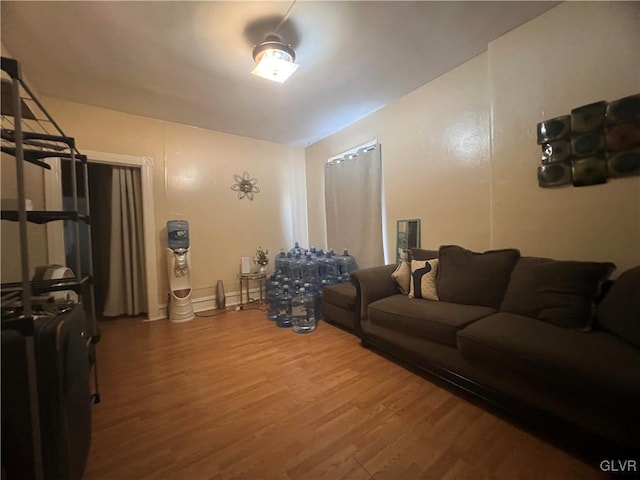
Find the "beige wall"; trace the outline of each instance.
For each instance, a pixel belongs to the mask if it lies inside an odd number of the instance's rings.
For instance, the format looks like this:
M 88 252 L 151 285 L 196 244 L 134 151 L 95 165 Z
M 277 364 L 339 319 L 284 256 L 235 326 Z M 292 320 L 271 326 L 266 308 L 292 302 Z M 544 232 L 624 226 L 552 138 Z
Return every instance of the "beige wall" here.
M 615 261 L 619 272 L 640 262 L 640 177 L 612 180 L 606 185 L 577 188 L 542 189 L 537 186 L 536 168 L 540 161 L 540 149 L 535 140 L 536 123 L 568 112 L 574 107 L 600 100 L 613 100 L 640 91 L 640 7 L 634 3 L 566 2 L 489 44 L 488 51 L 360 121 L 306 149 L 309 232 L 310 243 L 325 245 L 323 182 L 323 163 L 331 156 L 375 137 L 382 143 L 386 245 L 387 259 L 394 259 L 396 219 L 419 217 L 422 221 L 422 247 L 435 248 L 444 243 L 455 243 L 477 250 L 514 246 L 527 255 L 542 255 L 557 258 Z
M 193 296 L 196 300 L 213 296 L 216 280 L 223 280 L 227 295 L 238 290 L 237 276 L 241 256 L 252 256 L 259 245 L 274 253 L 298 240 L 306 244 L 305 164 L 303 150 L 267 142 L 122 113 L 43 96 L 42 101 L 66 133 L 75 137 L 80 149 L 152 158 L 158 278 L 158 302 L 164 305 L 168 289 L 166 270 L 166 221 L 172 219 L 186 219 L 190 222 Z M 230 189 L 236 172 L 241 175 L 245 170 L 258 179 L 259 192 L 253 202 L 237 199 L 237 194 Z

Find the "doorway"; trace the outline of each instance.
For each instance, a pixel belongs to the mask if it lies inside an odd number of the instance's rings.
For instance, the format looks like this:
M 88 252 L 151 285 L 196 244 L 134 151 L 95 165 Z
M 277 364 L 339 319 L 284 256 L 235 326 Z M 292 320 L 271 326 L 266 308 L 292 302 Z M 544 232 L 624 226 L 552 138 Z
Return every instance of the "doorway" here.
M 146 304 L 147 319 L 152 320 L 163 318 L 159 310 L 158 305 L 155 229 L 152 180 L 153 163 L 151 158 L 114 154 L 101 152 L 83 151 L 89 159 L 90 185 L 90 192 L 94 189 L 104 193 L 105 185 L 101 186 L 99 181 L 94 184 L 94 179 L 99 179 L 114 166 L 128 166 L 139 170 L 142 195 L 142 227 L 144 242 L 144 273 L 146 277 Z M 52 209 L 62 209 L 62 178 L 61 171 L 63 162 L 52 162 L 52 174 L 45 178 L 45 192 L 47 208 Z M 96 208 L 91 204 L 93 248 L 94 252 L 98 254 L 102 251 L 105 240 L 104 225 L 99 220 L 100 216 L 110 216 L 110 208 L 105 209 L 96 202 Z M 51 230 L 47 232 L 49 263 L 61 263 L 65 257 L 62 229 L 57 230 L 54 222 L 50 222 Z M 97 261 L 93 268 L 96 284 L 104 284 L 105 272 L 97 265 Z M 102 304 L 105 297 L 104 289 L 96 288 L 96 299 Z M 97 313 L 101 315 L 102 309 L 98 304 Z

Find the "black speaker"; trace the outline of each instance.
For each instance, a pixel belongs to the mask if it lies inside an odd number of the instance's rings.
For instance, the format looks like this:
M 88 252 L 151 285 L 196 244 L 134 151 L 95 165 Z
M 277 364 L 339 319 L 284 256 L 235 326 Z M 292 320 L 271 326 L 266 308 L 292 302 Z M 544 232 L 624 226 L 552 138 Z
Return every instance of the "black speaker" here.
M 568 114 L 564 116 L 557 117 L 537 124 L 537 143 L 540 144 L 562 139 L 568 136 L 570 132 L 570 124 L 571 118 Z
M 542 163 L 544 164 L 549 163 L 562 162 L 569 159 L 571 155 L 571 145 L 570 141 L 561 140 L 542 144 Z
M 620 177 L 632 175 L 640 175 L 640 149 L 636 150 L 628 151 L 618 153 L 611 156 L 607 159 L 608 172 L 610 177 Z
M 549 163 L 538 166 L 538 185 L 543 188 L 570 184 L 572 182 L 571 173 L 571 168 L 568 164 L 559 162 L 561 163 Z
M 592 132 L 588 133 L 580 134 L 571 137 L 571 148 L 572 154 L 576 157 L 589 157 L 601 152 L 604 148 L 605 143 L 604 136 L 601 132 Z
M 607 182 L 607 163 L 605 159 L 601 157 L 587 157 L 589 158 L 584 158 L 572 160 L 571 165 L 573 184 L 575 187 L 593 185 L 605 183 Z
M 635 94 L 637 95 L 628 96 L 608 104 L 606 110 L 606 124 L 613 124 L 626 123 L 636 121 L 640 121 L 640 94 Z
M 607 104 L 605 101 L 600 101 L 573 109 L 571 112 L 571 126 L 572 134 L 591 132 L 601 130 L 604 125 L 606 108 Z
M 619 124 L 614 126 L 608 127 L 606 134 L 605 141 L 608 150 L 617 151 L 615 152 L 630 150 L 637 148 L 640 148 L 640 121 L 623 124 Z

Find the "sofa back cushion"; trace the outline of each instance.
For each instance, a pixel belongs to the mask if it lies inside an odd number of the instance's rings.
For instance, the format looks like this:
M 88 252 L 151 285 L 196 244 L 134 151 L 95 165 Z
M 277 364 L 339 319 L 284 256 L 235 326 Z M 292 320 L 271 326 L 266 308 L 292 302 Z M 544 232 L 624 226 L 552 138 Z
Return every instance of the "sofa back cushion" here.
M 597 322 L 603 328 L 640 348 L 640 265 L 624 272 L 613 284 L 604 298 L 597 308 Z
M 499 310 L 540 319 L 565 328 L 589 328 L 592 322 L 594 303 L 601 285 L 615 268 L 614 264 L 606 263 L 571 261 L 561 261 L 552 259 L 535 257 L 521 257 L 517 263 L 511 275 L 511 279 Z
M 513 268 L 520 256 L 520 252 L 516 249 L 494 250 L 481 253 L 474 252 L 456 245 L 446 245 L 439 248 L 439 268 L 437 280 L 437 290 L 440 300 L 447 302 L 498 308 L 504 295 Z
M 412 248 L 410 252 L 410 257 L 408 260 L 409 264 L 413 260 L 423 261 L 427 260 L 438 259 L 438 250 L 430 250 L 418 248 Z

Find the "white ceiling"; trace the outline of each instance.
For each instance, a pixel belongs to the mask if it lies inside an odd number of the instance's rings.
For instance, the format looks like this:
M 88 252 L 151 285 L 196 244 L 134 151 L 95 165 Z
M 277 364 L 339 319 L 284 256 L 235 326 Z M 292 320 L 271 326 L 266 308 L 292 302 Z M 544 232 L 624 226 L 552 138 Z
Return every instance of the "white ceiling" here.
M 413 2 L 297 1 L 277 33 L 295 48 L 299 68 L 284 85 L 251 75 L 253 46 L 263 40 L 283 18 L 292 2 L 93 2 L 16 2 L 1 0 L 1 41 L 20 62 L 33 87 L 42 94 L 121 111 L 299 147 L 304 147 L 326 137 L 483 52 L 491 40 L 555 6 L 558 2 Z

